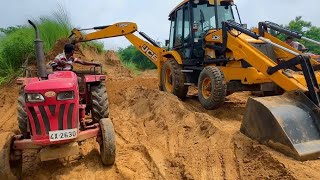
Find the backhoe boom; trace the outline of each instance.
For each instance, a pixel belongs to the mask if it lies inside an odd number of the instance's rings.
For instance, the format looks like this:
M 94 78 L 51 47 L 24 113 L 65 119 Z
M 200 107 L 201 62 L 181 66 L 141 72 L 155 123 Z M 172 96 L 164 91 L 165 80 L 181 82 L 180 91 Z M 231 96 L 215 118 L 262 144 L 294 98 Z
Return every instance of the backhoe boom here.
M 161 48 L 158 44 L 143 32 L 138 33 L 148 41 L 146 41 L 133 34 L 138 31 L 136 23 L 126 22 L 121 22 L 112 25 L 96 27 L 88 29 L 73 29 L 70 37 L 73 38 L 73 43 L 85 42 L 95 40 L 123 36 L 127 38 L 135 47 L 149 59 L 159 68 L 162 56 L 161 55 L 162 52 L 165 52 L 165 50 Z M 86 30 L 90 30 L 92 29 L 97 31 L 87 34 L 82 34 L 81 31 Z

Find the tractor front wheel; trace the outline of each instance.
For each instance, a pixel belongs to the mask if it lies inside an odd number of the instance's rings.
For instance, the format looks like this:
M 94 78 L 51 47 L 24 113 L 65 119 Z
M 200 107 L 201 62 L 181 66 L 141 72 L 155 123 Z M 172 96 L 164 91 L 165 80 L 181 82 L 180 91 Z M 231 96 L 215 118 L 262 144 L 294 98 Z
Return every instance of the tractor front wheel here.
M 100 141 L 100 151 L 102 162 L 105 166 L 113 165 L 115 161 L 116 152 L 116 148 L 115 133 L 112 121 L 108 118 L 104 118 L 100 120 L 101 135 L 102 137 Z
M 188 86 L 186 86 L 184 85 L 185 81 L 185 75 L 183 74 L 181 65 L 179 65 L 175 59 L 168 59 L 164 64 L 162 69 L 161 78 L 161 83 L 163 91 L 171 93 L 175 95 L 182 100 L 185 99 L 188 91 Z
M 98 84 L 100 85 L 95 86 L 91 86 L 91 93 L 92 107 L 91 111 L 92 117 L 94 123 L 99 123 L 100 119 L 109 117 L 109 107 L 108 96 L 107 92 L 106 87 L 103 83 Z
M 14 134 L 12 133 L 6 132 L 0 134 L 0 177 L 3 179 L 19 179 L 21 178 L 22 166 L 22 161 L 21 152 L 13 152 L 11 147 L 14 139 Z
M 198 82 L 198 92 L 199 100 L 203 107 L 209 110 L 215 109 L 219 107 L 223 104 L 225 100 L 227 87 L 225 82 L 223 73 L 216 67 L 209 66 L 204 68 L 200 74 Z

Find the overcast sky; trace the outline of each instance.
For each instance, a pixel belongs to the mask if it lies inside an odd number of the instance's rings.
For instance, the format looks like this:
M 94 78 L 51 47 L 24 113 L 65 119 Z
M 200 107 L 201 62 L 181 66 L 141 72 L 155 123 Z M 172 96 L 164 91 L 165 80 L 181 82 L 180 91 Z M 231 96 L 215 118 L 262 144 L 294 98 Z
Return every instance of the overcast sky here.
M 43 15 L 49 15 L 54 11 L 58 9 L 59 4 L 63 6 L 69 13 L 70 18 L 74 26 L 80 28 L 85 28 L 110 24 L 117 22 L 128 21 L 137 23 L 140 31 L 147 33 L 151 37 L 158 41 L 164 42 L 169 37 L 169 28 L 168 13 L 183 0 L 105 0 L 9 0 L 0 0 L 0 27 L 5 27 L 26 24 L 27 19 L 36 19 Z M 297 16 L 303 16 L 303 20 L 311 21 L 315 26 L 320 26 L 320 0 L 311 0 L 307 1 L 297 0 L 236 0 L 243 22 L 247 23 L 249 28 L 257 25 L 259 21 L 270 21 L 282 24 L 286 24 Z M 127 46 L 130 43 L 124 38 L 117 38 L 110 40 L 105 40 L 106 47 L 114 49 Z

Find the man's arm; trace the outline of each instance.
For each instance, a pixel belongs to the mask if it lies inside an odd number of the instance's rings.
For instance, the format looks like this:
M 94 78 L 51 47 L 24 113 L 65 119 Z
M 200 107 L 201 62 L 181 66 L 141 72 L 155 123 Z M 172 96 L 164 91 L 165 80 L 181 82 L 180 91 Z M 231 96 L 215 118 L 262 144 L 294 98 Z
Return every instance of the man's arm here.
M 84 61 L 80 59 L 76 58 L 75 58 L 74 62 L 80 64 L 85 65 L 89 65 L 100 66 L 100 64 L 91 62 Z

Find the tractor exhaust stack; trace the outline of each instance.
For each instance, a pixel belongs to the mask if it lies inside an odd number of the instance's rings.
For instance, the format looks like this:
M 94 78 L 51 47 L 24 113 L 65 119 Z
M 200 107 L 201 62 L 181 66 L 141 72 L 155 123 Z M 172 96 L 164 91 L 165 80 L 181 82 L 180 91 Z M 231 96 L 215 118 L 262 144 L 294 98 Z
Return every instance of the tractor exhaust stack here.
M 38 77 L 40 77 L 42 79 L 46 79 L 47 77 L 47 75 L 45 63 L 44 48 L 43 42 L 40 38 L 40 34 L 38 29 L 36 25 L 30 20 L 27 21 L 32 25 L 35 30 L 36 36 L 35 43 L 36 57 L 38 73 Z

